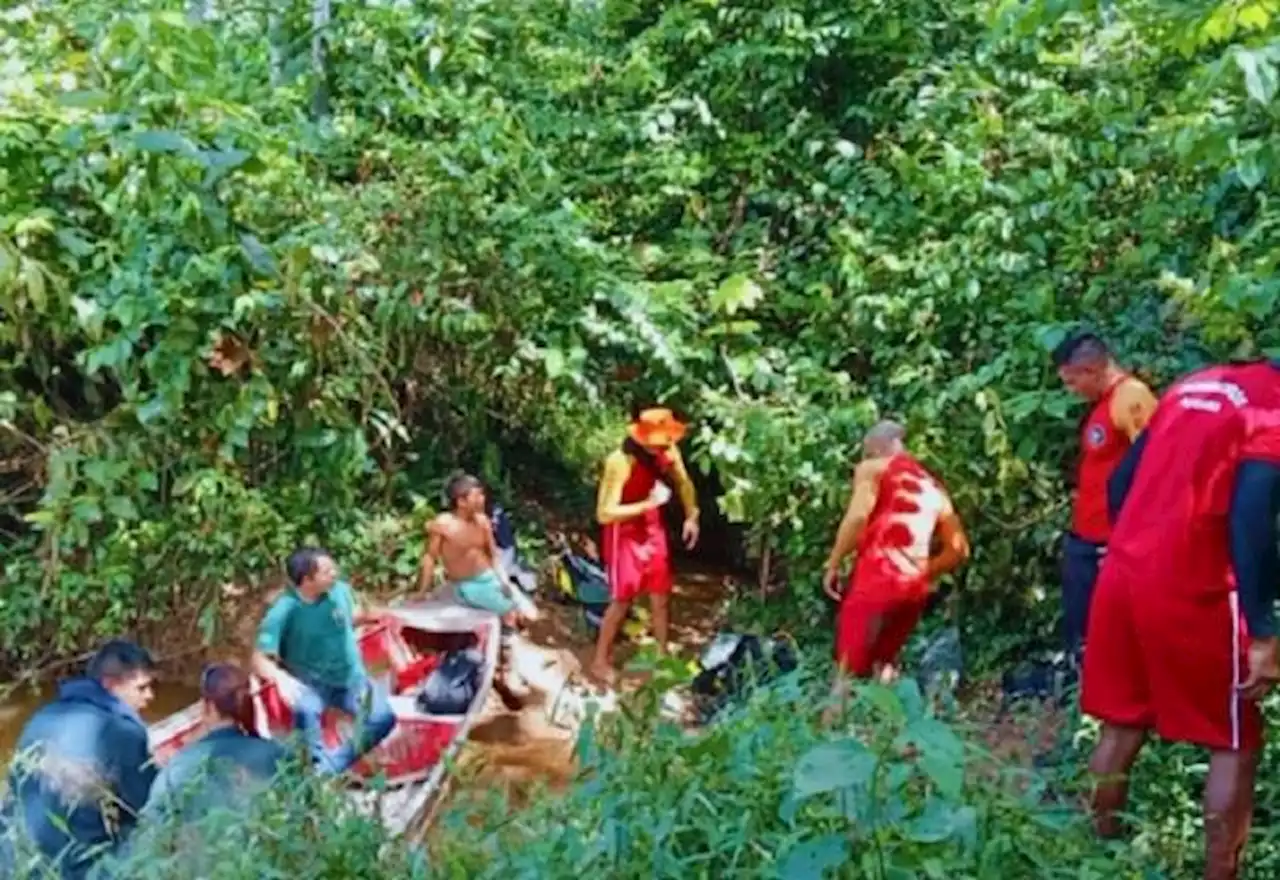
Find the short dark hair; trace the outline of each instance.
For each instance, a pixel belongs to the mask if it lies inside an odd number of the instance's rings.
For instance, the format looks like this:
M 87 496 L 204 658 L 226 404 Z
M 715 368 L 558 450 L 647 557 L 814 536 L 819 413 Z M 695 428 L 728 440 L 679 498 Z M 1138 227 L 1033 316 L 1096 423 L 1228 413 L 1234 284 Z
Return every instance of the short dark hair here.
M 286 562 L 286 571 L 290 582 L 297 586 L 314 572 L 322 559 L 332 558 L 332 554 L 327 550 L 319 547 L 306 546 L 297 549 L 291 553 Z
M 445 489 L 446 500 L 451 508 L 456 508 L 461 499 L 471 492 L 477 489 L 483 489 L 483 482 L 473 475 L 465 473 L 457 473 L 448 480 Z
M 1105 342 L 1093 332 L 1079 332 L 1068 336 L 1052 351 L 1052 359 L 1055 366 L 1059 368 L 1070 365 L 1110 358 L 1111 353 Z
M 121 679 L 140 672 L 150 672 L 156 667 L 153 658 L 147 650 L 131 640 L 123 639 L 113 639 L 103 644 L 95 653 L 88 663 L 86 671 L 87 676 L 100 682 L 110 679 Z

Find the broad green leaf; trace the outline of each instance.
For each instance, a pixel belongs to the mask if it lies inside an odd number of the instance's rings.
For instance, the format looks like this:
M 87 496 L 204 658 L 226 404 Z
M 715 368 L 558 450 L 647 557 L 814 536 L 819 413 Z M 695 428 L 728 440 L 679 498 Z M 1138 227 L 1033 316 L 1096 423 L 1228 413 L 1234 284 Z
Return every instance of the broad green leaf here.
M 136 146 L 146 152 L 168 153 L 193 152 L 192 144 L 182 135 L 174 131 L 158 130 L 139 132 L 134 139 Z
M 898 738 L 896 745 L 901 748 L 909 744 L 914 745 L 919 753 L 917 760 L 920 767 L 934 783 L 942 794 L 948 797 L 958 797 L 962 791 L 964 779 L 964 744 L 950 727 L 934 717 L 920 717 L 909 723 Z
M 106 502 L 106 510 L 110 515 L 123 520 L 132 520 L 137 519 L 138 513 L 133 501 L 127 497 L 123 496 L 110 496 Z
M 953 838 L 961 841 L 970 846 L 976 842 L 977 830 L 977 814 L 973 807 L 954 804 L 935 797 L 929 799 L 922 814 L 909 822 L 904 829 L 905 836 L 910 840 L 921 843 L 937 843 Z
M 877 764 L 877 757 L 857 740 L 848 738 L 838 742 L 821 745 L 813 749 L 801 758 L 793 774 L 793 788 L 797 796 L 805 797 L 836 790 L 868 785 Z
M 109 100 L 109 93 L 99 90 L 78 90 L 59 93 L 56 98 L 58 104 L 65 107 L 84 109 L 92 109 L 100 107 Z
M 265 276 L 274 276 L 277 271 L 277 265 L 271 254 L 257 237 L 247 233 L 241 235 L 239 240 L 244 253 L 254 270 Z
M 710 305 L 713 312 L 732 315 L 743 309 L 751 309 L 763 299 L 763 290 L 746 274 L 738 274 L 726 279 L 711 296 Z
M 57 241 L 75 257 L 79 258 L 91 255 L 94 251 L 94 246 L 76 233 L 70 229 L 62 228 L 55 233 Z
M 165 400 L 161 396 L 157 396 L 152 398 L 137 408 L 137 416 L 140 422 L 144 425 L 150 424 L 163 416 L 168 411 L 168 406 Z
M 1244 77 L 1246 88 L 1250 98 L 1261 104 L 1270 104 L 1275 97 L 1280 83 L 1280 74 L 1268 55 L 1263 50 L 1254 50 L 1236 49 L 1235 60 Z
M 559 378 L 564 375 L 566 367 L 566 358 L 564 353 L 558 349 L 551 348 L 544 351 L 543 356 L 544 364 L 548 377 L 554 380 Z
M 848 860 L 850 852 L 849 843 L 846 836 L 838 834 L 827 834 L 815 839 L 803 842 L 793 847 L 784 857 L 780 870 L 781 880 L 821 880 L 829 870 L 840 866 Z

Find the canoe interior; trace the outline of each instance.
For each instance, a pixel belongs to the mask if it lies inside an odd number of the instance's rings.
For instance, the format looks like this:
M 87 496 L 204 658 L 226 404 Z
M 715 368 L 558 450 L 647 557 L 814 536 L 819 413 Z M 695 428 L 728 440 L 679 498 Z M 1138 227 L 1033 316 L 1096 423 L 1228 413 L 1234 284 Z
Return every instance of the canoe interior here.
M 352 791 L 353 801 L 365 812 L 375 813 L 395 833 L 402 833 L 425 808 L 441 784 L 448 759 L 460 745 L 488 698 L 496 665 L 500 631 L 496 616 L 421 605 L 405 607 L 394 623 L 381 623 L 360 629 L 358 642 L 369 676 L 390 689 L 390 703 L 397 721 L 391 735 L 353 767 L 354 774 L 367 780 L 381 773 L 388 791 Z M 415 696 L 448 651 L 477 649 L 483 658 L 480 687 L 466 715 L 433 715 L 419 710 Z M 150 727 L 152 747 L 158 763 L 164 763 L 179 749 L 202 734 L 199 702 Z M 292 713 L 273 683 L 254 677 L 253 686 L 258 734 L 279 740 L 293 731 Z M 323 718 L 323 736 L 333 746 L 351 730 L 353 720 L 332 710 Z

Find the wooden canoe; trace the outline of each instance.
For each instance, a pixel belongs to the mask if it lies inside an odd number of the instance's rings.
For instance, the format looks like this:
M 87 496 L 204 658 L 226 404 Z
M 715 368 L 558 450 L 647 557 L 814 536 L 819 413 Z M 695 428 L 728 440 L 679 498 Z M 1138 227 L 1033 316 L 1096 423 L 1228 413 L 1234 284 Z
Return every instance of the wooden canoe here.
M 382 774 L 386 785 L 352 789 L 349 795 L 354 805 L 367 814 L 377 816 L 393 834 L 402 834 L 421 820 L 440 791 L 449 764 L 484 709 L 498 663 L 501 632 L 497 616 L 451 603 L 438 601 L 394 606 L 392 620 L 361 628 L 358 643 L 369 675 L 390 689 L 390 704 L 398 722 L 389 737 L 353 767 L 353 773 L 366 780 Z M 483 657 L 479 688 L 467 712 L 461 715 L 431 715 L 417 706 L 416 695 L 448 650 L 476 648 Z M 152 749 L 158 763 L 165 763 L 173 753 L 201 734 L 201 705 L 197 702 L 150 727 Z M 279 739 L 292 732 L 292 713 L 273 683 L 254 677 L 253 683 L 258 735 Z M 332 746 L 349 730 L 351 720 L 338 713 L 326 713 L 323 725 L 325 738 Z

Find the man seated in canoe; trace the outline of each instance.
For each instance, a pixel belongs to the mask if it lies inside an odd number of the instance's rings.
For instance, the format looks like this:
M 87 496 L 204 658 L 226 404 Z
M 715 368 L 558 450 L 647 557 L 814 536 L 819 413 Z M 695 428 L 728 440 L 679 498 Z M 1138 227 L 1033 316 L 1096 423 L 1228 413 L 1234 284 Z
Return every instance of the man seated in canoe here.
M 187 859 L 193 858 L 191 829 L 214 810 L 227 810 L 241 814 L 248 807 L 251 797 L 266 788 L 289 755 L 284 745 L 257 735 L 250 677 L 246 671 L 233 664 L 216 664 L 205 667 L 200 680 L 202 736 L 182 747 L 158 773 L 141 813 L 138 832 L 130 839 L 124 861 L 126 869 L 132 859 L 144 861 L 177 844 L 184 855 L 184 865 L 194 877 L 201 873 Z
M 505 625 L 512 628 L 522 621 L 536 618 L 536 609 L 519 595 L 502 570 L 496 541 L 490 520 L 486 513 L 486 496 L 481 480 L 468 474 L 458 474 L 449 481 L 445 490 L 451 509 L 434 518 L 427 526 L 428 544 L 421 563 L 421 586 L 426 591 L 430 591 L 434 583 L 437 561 L 442 562 L 445 577 L 453 586 L 458 599 L 469 606 L 492 612 L 500 617 Z
M 252 671 L 275 684 L 293 713 L 294 722 L 322 773 L 343 774 L 364 754 L 377 746 L 391 733 L 396 721 L 383 689 L 369 679 L 357 644 L 356 627 L 377 621 L 381 615 L 362 611 L 350 586 L 338 577 L 338 568 L 327 550 L 305 547 L 295 551 L 286 562 L 290 584 L 269 607 L 259 627 Z M 326 709 L 336 709 L 358 720 L 357 734 L 334 749 L 326 748 L 322 735 L 322 717 Z
M 90 660 L 85 676 L 61 682 L 56 699 L 36 712 L 23 728 L 9 772 L 9 800 L 4 809 L 4 821 L 18 837 L 24 837 L 46 858 L 57 863 L 62 878 L 85 878 L 97 860 L 114 850 L 132 830 L 155 776 L 147 730 L 139 714 L 152 700 L 154 663 L 147 650 L 128 640 L 112 640 L 103 645 Z M 7 871 L 0 863 L 0 875 L 15 876 Z

